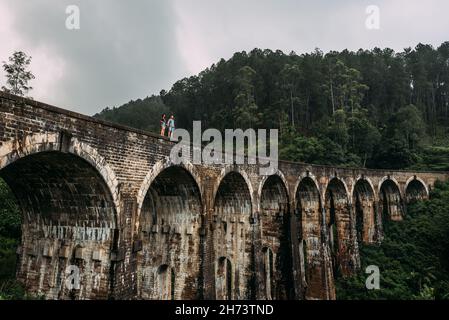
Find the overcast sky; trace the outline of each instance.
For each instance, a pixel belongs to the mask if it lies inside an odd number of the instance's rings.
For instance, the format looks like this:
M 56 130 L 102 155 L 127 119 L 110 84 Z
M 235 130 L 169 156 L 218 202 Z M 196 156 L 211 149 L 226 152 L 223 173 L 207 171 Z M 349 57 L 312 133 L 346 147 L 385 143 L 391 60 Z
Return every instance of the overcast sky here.
M 36 77 L 32 84 L 35 88 L 30 94 L 34 99 L 86 114 L 91 115 L 108 106 L 118 106 L 130 100 L 158 94 L 162 88 L 168 90 L 176 80 L 198 73 L 221 58 L 229 59 L 234 52 L 259 48 L 280 49 L 287 53 L 293 50 L 299 54 L 312 51 L 317 47 L 325 52 L 332 50 L 385 47 L 401 50 L 406 47 L 413 47 L 420 42 L 437 46 L 449 39 L 449 0 L 342 0 L 338 1 L 262 0 L 136 0 L 128 1 L 106 0 L 0 0 L 0 61 L 4 61 L 16 50 L 21 50 L 32 56 L 32 70 Z M 80 30 L 70 30 L 66 29 L 66 9 L 67 5 L 78 5 L 80 12 Z M 366 22 L 369 15 L 365 11 L 370 4 L 379 7 L 380 29 L 367 29 Z M 4 73 L 0 70 L 0 84 L 4 85 Z

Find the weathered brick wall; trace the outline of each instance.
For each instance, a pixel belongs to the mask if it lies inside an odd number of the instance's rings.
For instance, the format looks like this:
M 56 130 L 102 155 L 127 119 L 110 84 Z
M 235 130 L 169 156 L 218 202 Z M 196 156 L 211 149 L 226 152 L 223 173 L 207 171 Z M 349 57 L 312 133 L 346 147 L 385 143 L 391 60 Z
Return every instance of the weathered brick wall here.
M 201 202 L 200 193 L 194 179 L 183 169 L 172 167 L 162 172 L 156 179 L 148 191 L 144 201 L 140 215 L 140 219 L 138 235 L 142 242 L 142 249 L 138 254 L 137 275 L 139 283 L 138 288 L 138 297 L 146 299 L 198 299 L 200 295 L 200 284 L 201 246 L 199 232 L 201 225 Z M 161 272 L 161 266 L 167 266 L 174 274 Z M 171 284 L 168 290 L 163 290 L 163 282 Z
M 406 212 L 406 201 L 425 198 L 435 181 L 449 178 L 447 173 L 389 171 L 341 168 L 285 162 L 280 162 L 277 176 L 269 178 L 259 175 L 258 165 L 194 165 L 187 163 L 174 167 L 168 157 L 174 143 L 153 134 L 112 124 L 36 102 L 0 93 L 0 174 L 12 188 L 23 211 L 24 221 L 18 278 L 26 284 L 29 291 L 43 293 L 49 298 L 71 298 L 88 299 L 109 298 L 168 299 L 265 298 L 335 299 L 334 270 L 342 270 L 344 276 L 358 268 L 358 243 L 382 240 L 382 219 L 400 220 Z M 64 271 L 67 265 L 77 265 L 81 271 L 81 289 L 69 291 L 63 285 L 68 276 Z
M 68 265 L 77 265 L 83 275 L 83 286 L 75 297 L 92 298 L 107 298 L 109 293 L 108 280 L 110 268 L 110 261 L 108 254 L 111 250 L 115 226 L 114 204 L 106 186 L 96 171 L 83 161 L 68 154 L 63 154 L 53 157 L 46 153 L 40 153 L 20 160 L 5 168 L 2 175 L 13 190 L 23 212 L 24 223 L 19 271 L 18 278 L 29 287 L 47 293 L 47 298 L 56 298 L 68 294 L 63 279 L 65 270 Z M 91 259 L 85 259 L 88 255 Z
M 255 264 L 262 267 L 259 272 L 262 276 L 258 289 L 260 299 L 288 299 L 294 297 L 294 293 L 291 286 L 292 280 L 291 246 L 290 241 L 290 205 L 288 199 L 288 193 L 282 178 L 278 176 L 270 176 L 263 183 L 260 198 L 260 216 L 259 223 L 260 227 L 261 247 L 256 251 L 255 257 L 261 259 Z
M 224 299 L 223 293 L 231 290 L 231 298 L 238 300 L 251 298 L 255 288 L 250 284 L 253 280 L 253 258 L 253 226 L 250 222 L 252 208 L 250 192 L 243 177 L 237 173 L 231 172 L 224 178 L 217 191 L 212 219 L 211 230 L 213 234 L 212 239 L 212 244 L 214 247 L 216 299 Z M 220 273 L 220 262 L 224 262 L 223 258 L 229 259 L 228 268 L 231 268 L 232 279 L 228 282 L 224 276 L 218 276 Z M 227 288 L 229 282 L 232 286 L 231 289 Z
M 377 204 L 375 200 L 373 189 L 367 180 L 361 178 L 354 186 L 354 190 L 352 198 L 353 207 L 354 207 L 356 233 L 358 243 L 362 242 L 367 244 L 371 243 L 375 243 L 379 236 L 376 226 Z

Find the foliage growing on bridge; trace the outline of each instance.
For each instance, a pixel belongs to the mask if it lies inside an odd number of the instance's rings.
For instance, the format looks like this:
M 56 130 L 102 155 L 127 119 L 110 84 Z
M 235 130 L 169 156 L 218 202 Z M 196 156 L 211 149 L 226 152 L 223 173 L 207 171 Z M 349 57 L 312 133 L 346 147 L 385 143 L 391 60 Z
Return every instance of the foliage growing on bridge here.
M 401 222 L 391 222 L 386 225 L 386 236 L 381 245 L 364 246 L 361 250 L 362 270 L 356 275 L 348 279 L 338 279 L 337 284 L 337 299 L 449 299 L 449 182 L 445 183 L 438 183 L 429 200 L 414 203 L 408 206 L 406 218 Z M 363 272 L 368 265 L 375 265 L 379 267 L 381 276 L 380 283 L 380 290 L 365 290 L 365 281 L 368 275 Z

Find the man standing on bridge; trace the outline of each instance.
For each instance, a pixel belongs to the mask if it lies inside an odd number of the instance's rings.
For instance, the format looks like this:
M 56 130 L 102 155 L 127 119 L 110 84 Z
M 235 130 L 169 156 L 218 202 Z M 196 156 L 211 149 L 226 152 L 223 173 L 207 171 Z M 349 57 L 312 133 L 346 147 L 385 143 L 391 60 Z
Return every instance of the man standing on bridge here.
M 167 123 L 169 132 L 168 131 L 168 135 L 171 139 L 173 134 L 173 133 L 175 129 L 174 115 L 172 114 L 169 119 Z

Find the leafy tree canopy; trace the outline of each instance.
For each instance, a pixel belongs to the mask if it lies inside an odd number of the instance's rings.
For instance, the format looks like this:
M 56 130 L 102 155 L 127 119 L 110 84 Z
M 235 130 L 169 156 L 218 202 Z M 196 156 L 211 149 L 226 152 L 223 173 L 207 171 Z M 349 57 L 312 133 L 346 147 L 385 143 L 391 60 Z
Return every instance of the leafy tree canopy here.
M 29 91 L 33 88 L 27 83 L 31 80 L 35 78 L 31 71 L 27 70 L 31 62 L 31 58 L 21 51 L 16 51 L 9 59 L 9 63 L 3 61 L 3 68 L 6 74 L 6 85 L 2 86 L 2 90 L 10 93 L 16 95 L 23 96 Z

